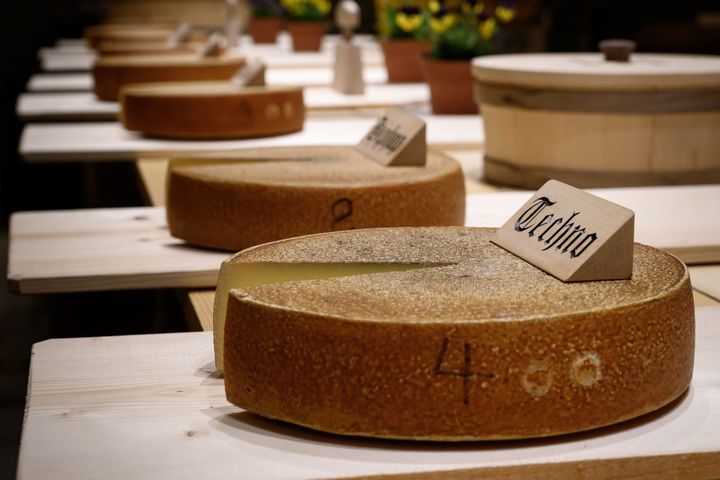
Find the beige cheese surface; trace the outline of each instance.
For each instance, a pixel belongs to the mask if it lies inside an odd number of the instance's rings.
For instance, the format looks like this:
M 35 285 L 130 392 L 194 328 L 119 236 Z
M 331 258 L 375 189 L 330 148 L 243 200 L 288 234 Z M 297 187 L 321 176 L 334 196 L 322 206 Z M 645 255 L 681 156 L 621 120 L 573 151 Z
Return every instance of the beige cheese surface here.
M 234 251 L 283 238 L 337 230 L 392 226 L 463 225 L 465 212 L 465 194 L 462 170 L 457 162 L 443 154 L 429 153 L 425 167 L 384 167 L 363 156 L 351 147 L 317 147 L 298 150 L 286 148 L 242 151 L 225 158 L 211 157 L 200 160 L 177 160 L 170 163 L 166 207 L 171 234 L 197 245 Z
M 262 415 L 336 433 L 410 439 L 455 440 L 515 438 L 553 435 L 599 427 L 647 413 L 677 398 L 691 382 L 694 341 L 694 320 L 691 288 L 685 266 L 671 256 L 649 247 L 636 245 L 632 280 L 564 284 L 488 242 L 491 230 L 464 228 L 424 228 L 348 231 L 277 242 L 241 252 L 223 265 L 216 300 L 216 348 L 224 372 L 228 399 L 243 408 Z M 247 281 L 264 268 L 277 271 L 260 282 Z M 312 265 L 335 268 L 312 277 Z M 304 279 L 294 274 L 297 267 L 307 268 Z M 223 313 L 221 306 L 229 292 L 228 311 Z

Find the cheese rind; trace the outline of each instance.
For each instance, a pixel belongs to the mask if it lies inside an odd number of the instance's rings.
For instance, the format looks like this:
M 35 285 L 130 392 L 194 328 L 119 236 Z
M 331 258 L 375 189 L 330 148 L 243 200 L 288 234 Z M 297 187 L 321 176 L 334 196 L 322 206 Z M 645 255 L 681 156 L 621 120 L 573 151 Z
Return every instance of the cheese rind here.
M 259 137 L 292 133 L 302 130 L 305 114 L 302 88 L 296 87 L 240 87 L 228 82 L 183 82 L 163 84 L 146 84 L 123 87 L 120 96 L 121 111 L 120 118 L 126 129 L 156 137 L 186 139 L 225 139 Z
M 424 167 L 383 167 L 349 147 L 304 148 L 300 157 L 296 149 L 280 148 L 238 152 L 224 160 L 172 161 L 169 168 L 166 206 L 169 227 L 172 235 L 198 245 L 234 251 L 279 239 L 330 231 L 373 227 L 406 226 L 463 225 L 465 213 L 465 193 L 462 171 L 456 161 L 442 154 L 430 153 Z
M 425 258 L 401 256 L 402 260 L 429 261 L 446 248 L 448 265 L 366 275 L 254 285 L 231 291 L 225 323 L 224 375 L 228 400 L 251 412 L 335 433 L 409 439 L 452 440 L 500 439 L 555 435 L 599 427 L 638 416 L 666 405 L 687 389 L 692 376 L 694 341 L 694 311 L 686 267 L 674 257 L 652 248 L 635 244 L 634 277 L 630 280 L 565 284 L 488 242 L 488 231 L 479 229 L 431 228 L 419 229 L 372 230 L 328 234 L 315 237 L 324 249 L 334 242 L 341 258 L 343 246 L 355 253 L 371 245 L 369 252 L 383 250 L 384 259 L 420 238 L 426 247 L 435 244 Z M 314 237 L 305 238 L 297 250 L 294 239 L 275 243 L 268 258 L 278 258 L 277 250 L 287 249 L 286 260 L 295 253 L 304 258 Z M 256 262 L 263 257 L 263 248 L 234 257 Z
M 202 58 L 192 54 L 172 54 L 170 55 L 138 55 L 101 57 L 95 63 L 92 70 L 94 85 L 94 93 L 100 100 L 117 101 L 122 87 L 126 85 L 134 84 L 166 82 L 207 81 L 230 80 L 245 63 L 245 58 L 227 55 L 216 58 Z

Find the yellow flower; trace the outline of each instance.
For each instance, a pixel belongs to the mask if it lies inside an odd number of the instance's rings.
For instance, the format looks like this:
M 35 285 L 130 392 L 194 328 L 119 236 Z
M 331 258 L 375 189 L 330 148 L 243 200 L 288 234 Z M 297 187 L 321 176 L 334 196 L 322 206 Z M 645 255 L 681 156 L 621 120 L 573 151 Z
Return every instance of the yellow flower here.
M 514 18 L 516 14 L 516 10 L 511 8 L 502 6 L 498 6 L 495 10 L 495 14 L 498 19 L 504 23 L 506 23 L 510 21 Z
M 451 27 L 454 25 L 457 19 L 455 15 L 449 14 L 440 17 L 432 17 L 430 20 L 430 25 L 433 31 L 437 33 L 443 33 L 447 31 Z
M 497 23 L 495 19 L 491 17 L 484 21 L 480 23 L 479 28 L 479 32 L 482 37 L 487 40 L 493 37 L 496 29 Z
M 440 10 L 441 6 L 440 2 L 437 0 L 431 0 L 429 3 L 429 9 L 431 13 L 436 13 Z
M 470 16 L 476 16 L 481 14 L 484 10 L 484 6 L 482 2 L 478 2 L 473 5 L 469 2 L 463 2 L 462 9 L 464 14 Z
M 422 16 L 418 14 L 414 14 L 410 15 L 400 12 L 396 14 L 395 20 L 396 24 L 405 32 L 412 32 L 418 29 L 422 24 Z
M 315 6 L 322 14 L 326 14 L 330 12 L 331 6 L 330 2 L 327 0 L 313 0 L 313 2 Z

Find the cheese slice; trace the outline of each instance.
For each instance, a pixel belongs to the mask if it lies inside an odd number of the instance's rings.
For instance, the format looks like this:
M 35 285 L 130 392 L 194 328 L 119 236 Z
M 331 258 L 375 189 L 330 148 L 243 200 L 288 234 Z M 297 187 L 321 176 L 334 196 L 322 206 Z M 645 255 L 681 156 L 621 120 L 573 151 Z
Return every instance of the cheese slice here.
M 688 387 L 692 377 L 694 346 L 694 307 L 687 269 L 677 258 L 636 243 L 633 279 L 616 281 L 563 283 L 489 242 L 492 230 L 455 227 L 361 230 L 310 236 L 263 245 L 238 254 L 222 266 L 218 306 L 229 291 L 224 325 L 220 306 L 215 319 L 225 348 L 221 354 L 228 400 L 251 412 L 325 431 L 343 434 L 407 439 L 448 440 L 504 439 L 555 435 L 601 427 L 654 411 L 679 397 Z M 281 265 L 310 267 L 327 263 L 335 265 L 332 276 L 301 279 L 292 274 L 283 279 Z M 255 282 L 242 280 L 253 269 L 260 271 L 273 267 L 278 273 Z M 389 271 L 373 270 L 369 264 L 381 265 Z M 365 271 L 355 269 L 358 263 L 368 265 Z
M 305 114 L 302 89 L 298 87 L 244 87 L 227 82 L 192 82 L 145 84 L 123 87 L 120 97 L 121 109 L 120 120 L 126 128 L 149 136 L 184 139 L 224 139 L 258 137 L 291 133 L 302 130 Z
M 117 101 L 121 88 L 126 85 L 142 83 L 195 81 L 228 80 L 232 78 L 243 65 L 245 61 L 243 57 L 228 55 L 204 58 L 194 54 L 172 54 L 168 55 L 150 55 L 104 56 L 99 58 L 93 66 L 94 91 L 99 100 Z
M 351 147 L 304 147 L 301 153 L 295 148 L 273 148 L 241 151 L 197 159 L 171 161 L 168 174 L 166 207 L 168 222 L 171 234 L 192 244 L 233 251 L 279 239 L 328 231 L 375 227 L 410 226 L 464 225 L 465 194 L 462 170 L 456 161 L 440 153 L 428 153 L 425 166 L 385 167 L 369 159 Z

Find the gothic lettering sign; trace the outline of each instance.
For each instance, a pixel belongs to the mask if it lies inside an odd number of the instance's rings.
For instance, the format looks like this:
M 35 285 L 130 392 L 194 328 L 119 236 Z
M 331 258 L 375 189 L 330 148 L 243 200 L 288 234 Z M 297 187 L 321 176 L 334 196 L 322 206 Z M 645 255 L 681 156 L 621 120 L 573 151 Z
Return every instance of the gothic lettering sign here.
M 498 245 L 564 282 L 624 279 L 632 277 L 634 226 L 634 213 L 628 209 L 555 180 L 549 180 L 496 233 L 492 241 Z
M 382 165 L 389 166 L 426 165 L 426 131 L 425 122 L 421 119 L 395 108 L 387 110 L 356 147 L 359 151 Z

